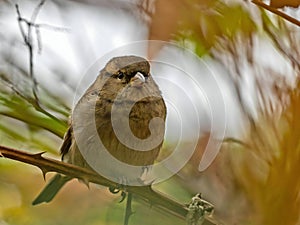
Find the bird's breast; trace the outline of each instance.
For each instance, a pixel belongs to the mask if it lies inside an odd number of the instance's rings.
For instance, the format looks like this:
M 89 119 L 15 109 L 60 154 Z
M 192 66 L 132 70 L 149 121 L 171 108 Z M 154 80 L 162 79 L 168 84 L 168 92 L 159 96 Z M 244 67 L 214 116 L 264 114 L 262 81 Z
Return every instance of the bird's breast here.
M 129 101 L 118 102 L 110 105 L 109 107 L 105 109 L 106 113 L 98 111 L 99 115 L 96 115 L 96 123 L 98 135 L 106 149 L 111 154 L 120 161 L 133 165 L 143 166 L 146 165 L 151 165 L 157 157 L 162 144 L 162 142 L 158 145 L 151 149 L 147 149 L 147 151 L 138 151 L 123 143 L 116 133 L 121 132 L 129 137 L 133 135 L 141 141 L 147 139 L 151 134 L 149 127 L 149 124 L 152 119 L 157 117 L 165 120 L 165 107 L 162 98 L 156 98 L 150 100 L 146 99 L 137 102 L 133 104 Z M 164 136 L 164 124 L 161 126 L 153 127 L 154 131 Z M 133 147 L 136 143 L 132 143 Z

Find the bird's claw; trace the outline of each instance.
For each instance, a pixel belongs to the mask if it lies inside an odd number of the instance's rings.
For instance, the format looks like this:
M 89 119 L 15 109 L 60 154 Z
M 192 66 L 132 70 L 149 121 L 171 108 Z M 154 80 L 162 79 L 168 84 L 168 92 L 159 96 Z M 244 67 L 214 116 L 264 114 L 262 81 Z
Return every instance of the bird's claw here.
M 113 187 L 109 187 L 109 191 L 113 194 L 116 194 L 120 192 L 120 188 Z
M 127 195 L 125 186 L 124 185 L 120 185 L 117 187 L 109 187 L 109 191 L 113 194 L 118 194 L 121 190 L 121 198 L 119 202 L 120 203 L 124 201 Z
M 121 194 L 121 198 L 119 202 L 120 203 L 124 201 L 127 196 L 127 193 L 124 191 L 122 191 Z

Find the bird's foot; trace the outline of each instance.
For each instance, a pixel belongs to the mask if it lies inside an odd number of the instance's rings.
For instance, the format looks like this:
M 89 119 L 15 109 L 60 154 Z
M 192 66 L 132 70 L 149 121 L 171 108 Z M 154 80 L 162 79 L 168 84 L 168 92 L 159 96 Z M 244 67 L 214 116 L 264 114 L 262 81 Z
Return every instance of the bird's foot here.
M 120 202 L 120 203 L 124 201 L 127 195 L 126 189 L 124 185 L 121 185 L 117 187 L 109 187 L 109 191 L 113 194 L 117 194 L 121 192 L 121 198 L 119 202 Z
M 121 200 L 119 201 L 120 203 L 124 201 L 127 195 L 126 186 L 127 180 L 125 178 L 121 178 L 123 179 L 120 179 L 119 185 L 118 183 L 117 186 L 111 187 L 109 187 L 109 191 L 113 194 L 117 194 L 121 192 Z
M 119 186 L 115 186 L 109 187 L 109 191 L 113 194 L 118 194 L 122 189 L 123 191 L 123 187 L 122 187 L 118 185 Z

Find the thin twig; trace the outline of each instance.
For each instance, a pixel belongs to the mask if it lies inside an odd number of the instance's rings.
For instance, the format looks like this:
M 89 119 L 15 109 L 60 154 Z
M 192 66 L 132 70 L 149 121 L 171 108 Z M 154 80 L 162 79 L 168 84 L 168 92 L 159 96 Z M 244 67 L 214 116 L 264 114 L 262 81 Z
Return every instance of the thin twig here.
M 37 18 L 39 12 L 46 1 L 47 0 L 41 0 L 41 1 L 34 10 L 32 14 L 30 22 L 32 22 L 29 24 L 35 24 L 35 22 Z M 41 46 L 41 39 L 40 41 L 41 36 L 39 34 L 39 27 L 35 27 L 35 29 L 37 36 L 38 49 L 40 53 L 42 47 Z M 32 36 L 31 31 L 32 33 L 31 25 L 28 29 L 28 37 L 30 40 Z M 35 83 L 34 86 L 35 89 L 37 87 L 37 83 Z M 32 67 L 31 69 L 33 69 L 33 63 L 32 65 L 31 63 Z M 35 82 L 37 81 L 35 80 L 34 80 Z M 35 91 L 37 91 L 36 89 Z M 32 71 L 33 73 L 33 70 Z
M 37 5 L 32 14 L 31 18 L 31 22 L 34 23 L 36 20 L 38 14 L 44 4 L 45 4 L 46 0 L 41 0 L 39 4 Z
M 15 5 L 18 18 L 18 23 L 21 34 L 26 46 L 27 46 L 29 54 L 29 76 L 33 83 L 32 91 L 33 97 L 34 98 L 28 98 L 19 92 L 16 92 L 16 90 L 14 87 L 13 89 L 16 93 L 17 94 L 28 101 L 29 103 L 33 105 L 36 110 L 57 121 L 59 121 L 57 118 L 43 108 L 40 104 L 39 98 L 37 94 L 37 86 L 38 84 L 34 74 L 34 61 L 33 63 L 34 55 L 33 51 L 32 34 L 32 28 L 39 29 L 39 25 L 35 24 L 36 19 L 39 12 L 41 8 L 47 0 L 41 0 L 41 1 L 38 5 L 34 10 L 30 21 L 29 21 L 22 17 L 18 4 Z M 22 25 L 23 21 L 27 26 L 27 36 L 24 30 L 23 23 Z M 37 31 L 36 30 L 37 34 L 39 33 L 38 29 Z M 41 49 L 41 47 L 38 48 Z
M 38 26 L 36 27 L 43 28 L 56 31 L 65 32 L 70 32 L 71 30 L 72 29 L 68 28 L 56 26 L 49 24 L 44 23 L 40 23 L 35 25 Z
M 33 82 L 33 86 L 32 91 L 35 99 L 38 105 L 39 105 L 39 100 L 37 94 L 37 82 L 34 75 L 33 59 L 34 55 L 33 52 L 33 48 L 31 34 L 32 24 L 34 24 L 35 23 L 31 21 L 29 22 L 26 20 L 22 18 L 18 4 L 15 5 L 18 17 L 18 22 L 21 33 L 22 36 L 26 46 L 27 46 L 29 55 L 29 75 L 31 79 Z M 22 23 L 24 21 L 27 26 L 27 34 L 26 36 Z
M 252 0 L 252 4 L 253 3 L 273 13 L 277 15 L 294 24 L 298 26 L 300 26 L 300 21 L 288 15 L 281 11 L 266 4 L 261 1 L 257 0 Z
M 36 166 L 40 168 L 44 175 L 49 172 L 56 172 L 75 178 L 77 178 L 86 182 L 90 182 L 98 184 L 109 187 L 117 187 L 119 185 L 105 178 L 93 171 L 70 164 L 62 162 L 57 160 L 46 158 L 42 156 L 43 152 L 42 153 L 34 154 L 27 153 L 23 151 L 2 146 L 0 146 L 0 157 L 4 157 Z M 186 205 L 179 203 L 152 189 L 151 186 L 135 187 L 137 186 L 129 186 L 125 188 L 129 193 L 133 193 L 140 198 L 151 205 L 151 206 L 169 213 L 181 219 L 185 219 L 188 212 Z M 208 221 L 207 219 L 207 223 L 212 224 Z
M 19 20 L 24 23 L 28 26 L 30 26 L 36 28 L 42 28 L 57 31 L 65 32 L 69 32 L 72 30 L 69 28 L 61 27 L 45 23 L 32 23 L 32 22 L 27 20 L 26 18 L 18 17 L 18 21 Z M 25 36 L 26 38 L 27 36 L 25 34 L 23 27 L 20 29 L 23 34 L 22 33 L 23 40 Z M 18 16 L 20 12 L 18 7 L 17 11 L 18 12 Z M 15 6 L 17 7 L 19 6 Z M 24 33 L 24 37 L 23 35 Z M 26 42 L 25 43 L 26 45 Z
M 251 149 L 251 146 L 249 144 L 242 142 L 242 141 L 235 138 L 229 137 L 230 138 L 225 138 L 223 141 L 223 143 L 234 143 L 242 146 L 248 149 Z
M 128 193 L 126 205 L 125 214 L 124 221 L 124 225 L 129 225 L 129 220 L 131 215 L 133 214 L 132 209 L 132 193 Z
M 25 34 L 25 32 L 21 22 L 23 21 L 23 17 L 22 19 L 21 15 L 18 4 L 15 5 L 18 17 L 18 23 L 21 34 L 24 41 L 27 46 L 27 42 L 28 44 L 27 36 Z M 28 22 L 25 23 L 28 25 Z
M 45 1 L 42 0 L 41 2 L 36 9 L 35 9 L 30 22 L 22 18 L 19 8 L 18 4 L 15 5 L 18 17 L 18 20 L 19 26 L 23 39 L 25 43 L 28 48 L 29 56 L 29 75 L 32 81 L 33 81 L 33 85 L 32 89 L 33 95 L 36 101 L 36 104 L 39 105 L 39 101 L 37 93 L 37 83 L 36 79 L 34 75 L 34 67 L 33 60 L 34 56 L 33 51 L 32 36 L 31 31 L 32 33 L 32 23 L 33 25 L 35 21 L 38 13 L 41 7 L 44 3 Z M 22 25 L 22 22 L 26 22 L 27 28 L 27 35 L 26 35 Z

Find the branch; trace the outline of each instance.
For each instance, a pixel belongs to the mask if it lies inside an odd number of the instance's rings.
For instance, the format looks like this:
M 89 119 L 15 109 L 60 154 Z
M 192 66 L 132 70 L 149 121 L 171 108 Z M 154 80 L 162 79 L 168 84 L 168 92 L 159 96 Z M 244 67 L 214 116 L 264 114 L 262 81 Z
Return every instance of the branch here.
M 2 146 L 0 146 L 0 157 L 8 158 L 28 164 L 36 166 L 41 169 L 44 179 L 47 172 L 55 172 L 59 173 L 75 178 L 82 180 L 86 183 L 90 183 L 89 182 L 109 187 L 118 187 L 118 184 L 111 181 L 105 178 L 93 171 L 70 164 L 66 163 L 56 160 L 42 157 L 44 156 L 41 155 L 45 152 L 34 154 L 26 153 L 26 152 Z M 186 205 L 177 202 L 156 191 L 153 190 L 151 186 L 136 187 L 134 186 L 129 186 L 125 189 L 130 193 L 132 193 L 139 197 L 144 201 L 152 205 L 151 206 L 169 213 L 181 219 L 185 219 L 189 211 Z M 207 218 L 205 224 L 215 224 L 210 222 L 211 218 Z
M 252 4 L 253 3 L 273 13 L 277 15 L 294 24 L 298 26 L 300 26 L 300 21 L 286 14 L 279 10 L 268 5 L 264 3 L 259 0 L 252 0 Z

